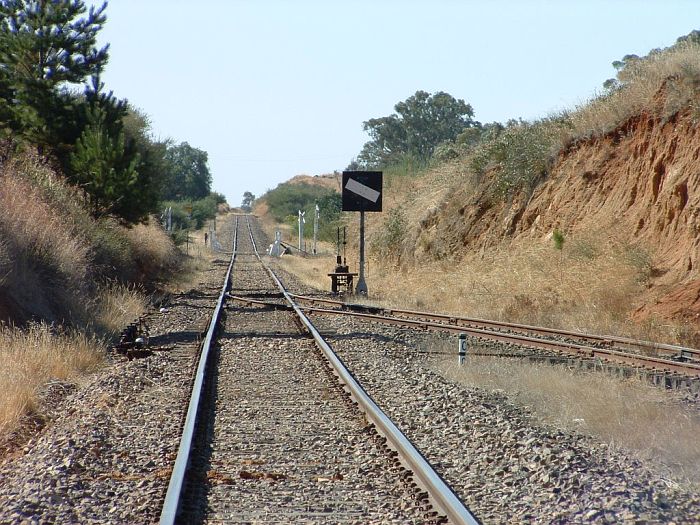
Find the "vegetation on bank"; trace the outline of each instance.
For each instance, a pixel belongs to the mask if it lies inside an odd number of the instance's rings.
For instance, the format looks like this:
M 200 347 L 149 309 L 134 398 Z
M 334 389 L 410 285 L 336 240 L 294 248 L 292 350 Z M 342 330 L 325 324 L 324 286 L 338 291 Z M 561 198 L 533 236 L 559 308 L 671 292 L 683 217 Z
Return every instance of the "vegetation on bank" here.
M 211 176 L 207 163 L 207 153 L 184 143 L 153 139 L 148 116 L 105 90 L 100 78 L 108 63 L 109 47 L 97 48 L 97 36 L 106 22 L 106 3 L 88 10 L 82 0 L 64 0 L 37 3 L 21 0 L 0 3 L 0 139 L 0 180 L 2 184 L 0 226 L 0 319 L 21 322 L 30 318 L 81 326 L 100 324 L 89 317 L 93 307 L 84 299 L 106 282 L 143 283 L 174 267 L 177 259 L 172 243 L 157 225 L 166 200 L 175 210 L 175 228 L 201 227 L 204 221 L 214 216 L 224 197 L 211 192 Z
M 399 181 L 417 177 L 428 170 L 440 170 L 443 165 L 462 172 L 465 180 L 476 185 L 488 178 L 490 197 L 498 202 L 511 199 L 520 192 L 530 193 L 548 177 L 558 155 L 576 142 L 614 132 L 630 119 L 643 114 L 668 119 L 682 109 L 689 108 L 700 117 L 700 32 L 693 31 L 668 48 L 652 50 L 645 58 L 629 55 L 614 63 L 617 78 L 606 81 L 602 92 L 587 103 L 573 109 L 530 122 L 521 119 L 483 124 L 475 120 L 473 106 L 444 92 L 431 94 L 421 90 L 395 106 L 396 112 L 388 116 L 369 119 L 362 124 L 370 138 L 356 158 L 352 159 L 347 169 L 380 169 L 384 171 L 385 188 L 390 188 Z M 306 212 L 305 236 L 309 234 L 313 207 L 327 190 L 299 185 L 282 184 L 262 197 L 269 205 L 271 214 L 278 222 L 286 222 L 296 230 L 298 209 Z M 374 236 L 371 247 L 382 260 L 398 260 L 405 251 L 404 242 L 412 242 L 408 235 L 410 223 L 403 209 L 389 210 L 381 231 Z M 332 240 L 339 218 L 334 209 L 328 214 L 330 226 L 321 237 Z
M 109 60 L 109 46 L 98 48 L 95 40 L 106 21 L 107 2 L 88 10 L 82 0 L 58 0 L 46 3 L 17 0 L 0 3 L 0 226 L 0 354 L 6 366 L 0 377 L 0 390 L 7 394 L 0 415 L 0 433 L 35 408 L 37 391 L 47 380 L 75 380 L 80 374 L 94 369 L 104 358 L 109 341 L 145 310 L 147 292 L 180 269 L 184 258 L 159 222 L 165 202 L 174 208 L 177 229 L 198 227 L 215 214 L 224 197 L 211 192 L 211 176 L 207 163 L 207 153 L 188 144 L 153 138 L 148 116 L 106 90 L 100 79 Z
M 396 106 L 397 114 L 364 122 L 371 139 L 348 168 L 381 168 L 385 174 L 385 184 L 392 185 L 396 179 L 417 176 L 428 171 L 448 169 L 462 173 L 465 183 L 476 185 L 488 179 L 492 200 L 501 201 L 511 199 L 520 192 L 530 193 L 547 178 L 559 154 L 577 142 L 616 132 L 631 119 L 643 115 L 668 120 L 682 110 L 690 110 L 695 118 L 700 118 L 700 31 L 693 31 L 668 48 L 652 50 L 647 56 L 628 55 L 613 63 L 617 76 L 605 82 L 601 92 L 585 104 L 535 121 L 511 120 L 505 123 L 483 123 L 473 120 L 472 106 L 443 93 L 433 96 L 420 92 Z M 375 239 L 374 248 L 381 257 L 393 254 L 396 260 L 403 251 L 397 246 L 404 241 L 399 234 L 405 230 L 395 215 L 384 221 L 384 230 Z M 445 118 L 434 106 L 437 95 L 452 108 L 451 114 L 460 116 L 449 125 L 440 126 L 439 121 Z M 420 115 L 434 122 L 422 122 L 420 126 L 410 125 L 411 119 L 405 117 L 406 108 L 416 107 L 416 98 L 422 101 Z M 443 134 L 427 135 L 424 130 L 435 128 L 450 131 Z M 430 147 L 414 145 L 429 143 Z
M 373 297 L 406 308 L 437 309 L 469 315 L 629 336 L 692 346 L 698 346 L 697 324 L 683 319 L 668 320 L 651 317 L 636 322 L 635 311 L 641 299 L 651 297 L 652 275 L 655 267 L 654 246 L 648 246 L 621 231 L 579 231 L 574 235 L 566 230 L 567 224 L 551 232 L 551 239 L 514 241 L 506 235 L 504 244 L 498 243 L 499 232 L 487 232 L 491 225 L 465 222 L 458 213 L 476 202 L 488 209 L 510 209 L 525 204 L 535 187 L 546 181 L 556 163 L 580 143 L 591 143 L 602 136 L 614 143 L 639 121 L 671 122 L 680 116 L 697 121 L 700 117 L 700 42 L 696 30 L 666 49 L 654 50 L 644 57 L 626 57 L 615 64 L 617 76 L 591 101 L 573 109 L 532 122 L 518 120 L 473 126 L 450 141 L 440 144 L 418 169 L 404 169 L 399 162 L 383 166 L 387 188 L 384 212 L 372 218 L 369 227 Z M 440 223 L 456 233 L 448 240 L 437 237 L 432 227 L 439 214 Z M 475 250 L 469 241 L 486 237 L 493 242 L 492 247 Z M 402 158 L 413 161 L 416 155 L 408 154 Z
M 335 242 L 337 229 L 341 224 L 341 196 L 336 190 L 303 182 L 301 183 L 283 183 L 265 193 L 259 200 L 266 202 L 271 216 L 277 221 L 289 225 L 294 235 L 298 235 L 298 219 L 299 211 L 304 212 L 304 235 L 305 239 L 311 239 L 313 235 L 314 219 L 317 206 L 319 211 L 319 221 L 318 240 Z
M 70 183 L 80 188 L 86 205 L 94 217 L 113 216 L 126 225 L 147 221 L 150 214 L 158 211 L 162 200 L 201 199 L 209 195 L 211 182 L 206 153 L 185 143 L 176 144 L 169 140 L 159 140 L 151 137 L 149 117 L 105 89 L 100 79 L 109 59 L 109 46 L 96 47 L 97 36 L 107 20 L 105 2 L 100 7 L 87 10 L 82 0 L 63 0 L 37 3 L 19 0 L 0 3 L 0 108 L 0 136 L 11 143 L 14 152 L 32 148 L 51 160 Z

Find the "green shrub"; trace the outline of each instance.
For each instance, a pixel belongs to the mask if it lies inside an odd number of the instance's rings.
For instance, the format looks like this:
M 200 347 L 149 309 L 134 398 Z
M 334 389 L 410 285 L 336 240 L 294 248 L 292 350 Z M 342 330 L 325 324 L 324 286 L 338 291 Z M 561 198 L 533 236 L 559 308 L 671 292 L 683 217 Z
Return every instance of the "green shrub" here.
M 566 117 L 539 120 L 533 123 L 522 121 L 512 121 L 503 129 L 493 134 L 484 142 L 475 148 L 469 161 L 469 166 L 478 176 L 482 176 L 488 171 L 493 171 L 496 178 L 495 194 L 503 198 L 521 190 L 530 191 L 549 174 L 553 161 L 566 140 L 566 131 L 571 127 Z
M 267 192 L 259 199 L 267 201 L 271 215 L 279 222 L 285 221 L 288 216 L 297 216 L 299 210 L 314 209 L 315 203 L 337 193 L 332 189 L 321 186 L 304 183 L 282 183 L 274 189 Z M 310 218 L 313 225 L 313 213 L 306 213 L 307 225 Z
M 379 235 L 374 238 L 371 244 L 372 249 L 382 258 L 395 259 L 399 259 L 402 249 L 404 241 L 408 232 L 408 222 L 402 207 L 398 206 L 389 210 L 384 220 L 383 227 Z
M 161 204 L 162 209 L 172 208 L 172 223 L 173 231 L 178 230 L 200 229 L 205 225 L 206 221 L 215 218 L 219 204 L 225 202 L 225 198 L 219 194 L 213 193 L 202 199 L 192 201 L 188 200 L 182 201 L 166 201 Z
M 552 238 L 554 245 L 555 249 L 562 251 L 565 241 L 565 237 L 563 233 L 557 229 L 555 229 L 553 233 Z

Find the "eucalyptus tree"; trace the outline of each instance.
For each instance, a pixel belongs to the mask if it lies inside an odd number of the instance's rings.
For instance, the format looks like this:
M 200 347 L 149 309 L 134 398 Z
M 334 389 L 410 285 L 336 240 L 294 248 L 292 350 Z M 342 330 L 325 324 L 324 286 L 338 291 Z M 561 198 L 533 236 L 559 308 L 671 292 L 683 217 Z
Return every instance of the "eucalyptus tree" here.
M 454 98 L 450 94 L 443 92 L 432 94 L 418 90 L 414 95 L 395 105 L 395 113 L 389 116 L 371 119 L 363 123 L 363 128 L 370 136 L 372 140 L 366 143 L 356 161 L 363 166 L 379 166 L 389 164 L 407 154 L 422 160 L 428 159 L 438 145 L 446 141 L 452 141 L 466 129 L 479 124 L 473 120 L 473 108 L 463 100 Z

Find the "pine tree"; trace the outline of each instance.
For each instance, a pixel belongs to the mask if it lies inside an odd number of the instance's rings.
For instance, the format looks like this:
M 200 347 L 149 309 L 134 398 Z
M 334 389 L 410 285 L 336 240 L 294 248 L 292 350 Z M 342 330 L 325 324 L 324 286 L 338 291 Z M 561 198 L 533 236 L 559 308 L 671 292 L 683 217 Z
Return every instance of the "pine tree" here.
M 97 34 L 106 20 L 105 11 L 107 3 L 96 9 L 91 7 L 87 14 L 84 2 L 80 0 L 0 0 L 0 98 L 0 113 L 1 125 L 35 143 L 50 145 L 65 143 L 60 131 L 68 125 L 62 119 L 70 119 L 73 97 L 60 89 L 67 84 L 79 84 L 102 71 L 108 60 L 108 45 L 99 50 L 96 46 Z
M 88 114 L 89 122 L 75 146 L 75 150 L 69 158 L 74 181 L 84 189 L 89 196 L 91 207 L 96 216 L 104 214 L 116 214 L 130 221 L 136 221 L 143 215 L 143 211 L 134 206 L 134 200 L 138 201 L 139 183 L 139 175 L 138 171 L 139 155 L 127 145 L 123 130 L 108 121 L 106 110 L 96 104 L 90 107 Z

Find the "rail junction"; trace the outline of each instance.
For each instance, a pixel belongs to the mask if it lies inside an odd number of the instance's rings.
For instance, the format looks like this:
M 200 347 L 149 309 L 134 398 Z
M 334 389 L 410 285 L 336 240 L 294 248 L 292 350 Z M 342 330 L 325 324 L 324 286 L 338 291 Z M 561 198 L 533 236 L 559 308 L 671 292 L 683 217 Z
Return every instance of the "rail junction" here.
M 272 269 L 259 257 L 250 217 L 240 216 L 236 220 L 231 263 L 204 344 L 180 450 L 161 516 L 161 524 L 185 521 L 212 523 L 253 523 L 305 521 L 319 523 L 480 523 L 464 503 L 463 489 L 452 489 L 460 478 L 448 469 L 445 458 L 433 455 L 433 461 L 443 469 L 437 469 L 373 400 L 329 344 L 308 317 L 341 317 L 361 323 L 378 323 L 420 333 L 431 331 L 466 334 L 478 344 L 485 342 L 621 366 L 628 373 L 647 374 L 661 384 L 698 390 L 700 375 L 697 350 L 680 347 L 439 314 L 344 303 L 326 298 L 290 293 Z M 263 338 L 266 351 L 258 351 Z M 498 514 L 482 514 L 487 520 Z M 433 447 L 423 441 L 421 449 Z
M 478 521 L 408 439 L 372 400 L 295 302 L 275 273 L 261 261 L 248 217 L 237 217 L 230 265 L 203 346 L 178 454 L 159 522 L 166 524 L 179 522 L 244 523 L 258 522 L 383 523 L 439 523 L 474 524 Z M 275 297 L 279 301 L 270 304 L 266 322 L 256 307 L 253 312 L 227 310 L 222 328 L 226 299 L 234 292 L 252 297 Z M 267 352 L 251 351 L 247 342 L 267 322 Z M 285 309 L 295 311 L 295 326 Z M 299 326 L 313 338 L 299 336 Z
M 602 336 L 549 328 L 433 313 L 348 303 L 331 299 L 291 294 L 307 314 L 347 316 L 369 322 L 397 326 L 415 330 L 463 334 L 468 335 L 478 342 L 493 342 L 516 345 L 525 349 L 542 350 L 589 360 L 593 364 L 619 365 L 626 375 L 641 375 L 665 386 L 680 388 L 687 387 L 695 391 L 700 390 L 700 350 L 676 345 L 648 342 L 613 336 Z M 238 296 L 231 296 L 232 301 L 251 306 L 285 308 L 264 301 Z M 473 355 L 484 355 L 482 351 L 476 351 Z M 488 355 L 513 355 L 492 353 Z

